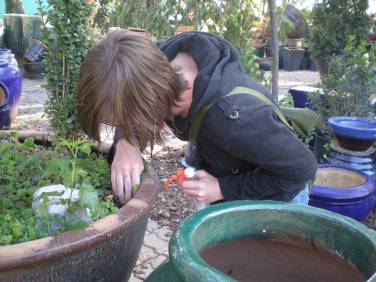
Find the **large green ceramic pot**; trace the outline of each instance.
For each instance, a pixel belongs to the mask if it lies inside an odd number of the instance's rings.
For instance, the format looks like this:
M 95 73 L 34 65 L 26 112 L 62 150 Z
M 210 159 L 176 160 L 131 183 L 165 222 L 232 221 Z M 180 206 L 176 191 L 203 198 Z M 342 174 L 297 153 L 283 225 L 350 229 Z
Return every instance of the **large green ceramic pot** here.
M 208 264 L 198 255 L 201 251 L 225 241 L 243 238 L 260 239 L 266 239 L 278 236 L 296 238 L 306 241 L 311 244 L 324 246 L 328 249 L 342 256 L 348 261 L 355 265 L 359 271 L 363 274 L 366 281 L 376 281 L 376 233 L 353 219 L 320 209 L 307 206 L 269 201 L 234 201 L 215 205 L 196 213 L 185 221 L 174 234 L 169 244 L 169 260 L 158 268 L 148 277 L 147 281 L 236 281 Z

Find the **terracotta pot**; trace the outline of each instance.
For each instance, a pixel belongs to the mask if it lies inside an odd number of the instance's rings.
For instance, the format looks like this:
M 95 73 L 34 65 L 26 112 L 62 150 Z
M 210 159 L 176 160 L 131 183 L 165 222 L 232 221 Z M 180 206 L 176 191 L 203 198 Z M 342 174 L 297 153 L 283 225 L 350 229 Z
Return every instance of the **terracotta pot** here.
M 136 195 L 116 213 L 95 222 L 84 230 L 66 232 L 58 236 L 44 238 L 24 243 L 0 247 L 0 281 L 128 281 L 137 259 L 143 240 L 151 208 L 156 201 L 159 188 L 159 180 L 155 170 L 151 169 L 144 178 Z M 47 140 L 52 137 L 40 135 L 43 140 Z M 9 132 L 0 132 L 0 137 L 9 134 Z M 21 136 L 26 136 L 21 132 Z

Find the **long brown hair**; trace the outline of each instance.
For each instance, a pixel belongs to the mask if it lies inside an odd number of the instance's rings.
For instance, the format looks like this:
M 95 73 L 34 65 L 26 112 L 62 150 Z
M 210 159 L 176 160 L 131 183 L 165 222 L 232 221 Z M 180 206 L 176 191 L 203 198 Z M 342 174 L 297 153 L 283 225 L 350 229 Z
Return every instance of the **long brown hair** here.
M 78 114 L 82 128 L 87 135 L 100 142 L 100 125 L 106 117 L 112 116 L 120 131 L 121 137 L 133 144 L 138 141 L 142 150 L 150 142 L 162 143 L 163 137 L 162 130 L 167 119 L 171 116 L 171 108 L 174 101 L 178 96 L 184 86 L 179 76 L 173 69 L 163 54 L 151 40 L 141 35 L 125 30 L 116 30 L 107 34 L 89 53 L 81 67 L 78 100 Z M 137 132 L 137 140 L 134 135 L 135 128 Z

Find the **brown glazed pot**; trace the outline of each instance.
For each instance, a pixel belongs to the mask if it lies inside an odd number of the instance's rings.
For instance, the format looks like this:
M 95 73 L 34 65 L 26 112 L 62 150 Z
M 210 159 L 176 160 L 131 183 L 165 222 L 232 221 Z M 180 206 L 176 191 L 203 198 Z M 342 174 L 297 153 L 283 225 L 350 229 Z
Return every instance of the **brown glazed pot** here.
M 39 282 L 46 281 L 127 281 L 130 276 L 140 252 L 151 208 L 156 201 L 159 189 L 159 178 L 152 167 L 142 181 L 139 189 L 134 197 L 116 213 L 95 222 L 84 230 L 66 232 L 58 236 L 44 238 L 23 243 L 0 247 L 0 282 L 27 281 L 35 281 Z M 0 137 L 6 135 L 0 131 Z

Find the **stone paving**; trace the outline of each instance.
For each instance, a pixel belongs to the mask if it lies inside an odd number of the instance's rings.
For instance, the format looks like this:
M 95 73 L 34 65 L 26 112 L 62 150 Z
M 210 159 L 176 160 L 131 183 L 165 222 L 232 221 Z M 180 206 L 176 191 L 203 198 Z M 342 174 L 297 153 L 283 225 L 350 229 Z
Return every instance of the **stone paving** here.
M 142 248 L 132 276 L 129 281 L 134 282 L 142 281 L 156 268 L 165 260 L 168 258 L 168 243 L 172 233 L 168 227 L 159 225 L 157 221 L 149 220 Z M 20 102 L 19 113 L 11 129 L 24 129 L 42 131 L 51 131 L 47 118 L 43 116 L 44 103 L 47 101 L 47 93 L 42 87 L 44 80 L 32 80 L 24 79 L 23 84 L 23 92 Z M 279 78 L 279 95 L 282 96 L 286 94 L 291 87 L 300 85 L 315 86 L 319 81 L 319 76 L 317 72 L 307 71 L 298 71 L 292 72 L 280 71 Z M 168 146 L 182 146 L 184 143 L 171 136 L 168 141 Z M 108 128 L 103 130 L 103 135 L 107 138 L 107 142 L 111 142 L 111 134 Z M 162 149 L 162 146 L 155 146 L 154 151 Z

